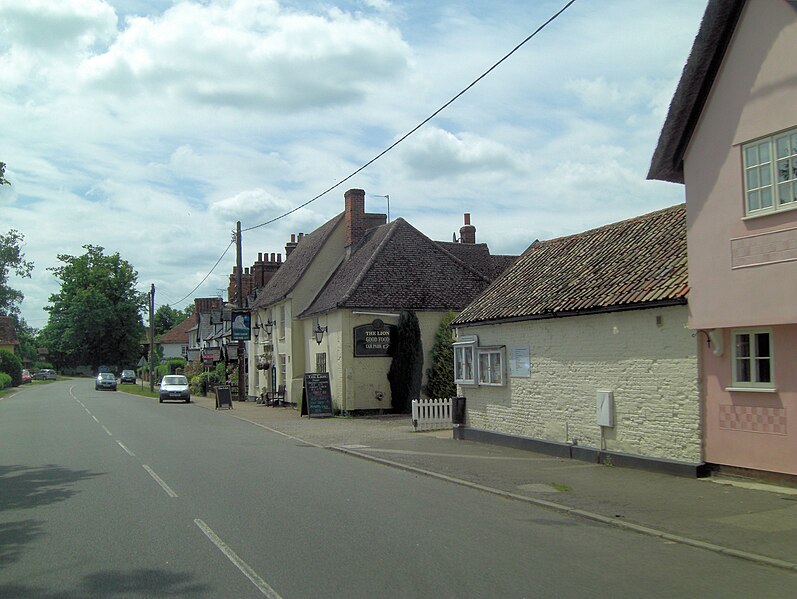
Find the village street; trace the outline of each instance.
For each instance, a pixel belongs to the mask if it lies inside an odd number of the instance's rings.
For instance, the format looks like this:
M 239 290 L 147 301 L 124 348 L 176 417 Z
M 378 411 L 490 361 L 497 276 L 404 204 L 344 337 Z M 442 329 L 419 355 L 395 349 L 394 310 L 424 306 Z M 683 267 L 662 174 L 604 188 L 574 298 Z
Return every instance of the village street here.
M 444 439 L 444 434 L 411 434 L 397 421 L 367 426 L 371 433 L 358 435 L 357 421 L 302 419 L 286 413 L 282 432 L 249 416 L 259 409 L 264 418 L 281 410 L 247 403 L 223 412 L 212 410 L 207 400 L 162 404 L 123 393 L 95 391 L 91 379 L 73 379 L 45 386 L 28 387 L 0 401 L 0 436 L 3 440 L 0 480 L 0 594 L 4 597 L 155 597 L 169 594 L 186 597 L 624 597 L 780 597 L 797 582 L 793 571 L 645 534 L 527 502 L 456 483 L 457 472 L 444 472 L 456 463 L 491 463 L 495 472 L 525 472 L 529 482 L 542 470 L 549 483 L 560 483 L 559 495 L 544 494 L 554 504 L 567 494 L 588 502 L 589 491 L 583 488 L 565 489 L 564 470 L 533 454 L 475 453 L 475 444 Z M 710 505 L 745 497 L 760 508 L 794 509 L 794 503 L 776 494 L 724 488 L 707 482 L 685 481 L 701 487 Z M 319 434 L 313 442 L 288 431 L 289 426 L 332 430 L 336 424 L 347 430 L 348 444 L 327 443 Z M 438 478 L 348 454 L 352 451 L 391 462 L 403 456 L 426 468 L 438 463 Z M 672 481 L 674 493 L 686 493 L 679 479 L 639 472 L 650 493 L 660 492 L 664 481 Z M 591 466 L 593 478 L 619 470 Z M 769 549 L 786 552 L 790 549 L 776 538 Z M 516 490 L 534 500 L 537 487 Z M 627 517 L 640 515 L 629 500 Z M 739 540 L 746 536 L 744 526 L 735 526 Z M 628 483 L 630 500 L 638 494 Z

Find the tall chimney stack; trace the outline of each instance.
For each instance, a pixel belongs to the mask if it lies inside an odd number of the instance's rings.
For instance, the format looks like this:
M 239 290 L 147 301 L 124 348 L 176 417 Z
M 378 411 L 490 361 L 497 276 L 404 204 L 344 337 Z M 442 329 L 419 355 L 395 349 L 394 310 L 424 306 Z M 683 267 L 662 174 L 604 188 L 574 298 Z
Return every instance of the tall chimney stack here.
M 344 247 L 350 248 L 358 243 L 362 237 L 365 231 L 365 191 L 361 189 L 350 189 L 344 193 L 345 207 L 345 230 Z
M 467 244 L 476 244 L 476 228 L 471 224 L 470 219 L 470 213 L 464 213 L 464 225 L 460 229 L 460 243 Z

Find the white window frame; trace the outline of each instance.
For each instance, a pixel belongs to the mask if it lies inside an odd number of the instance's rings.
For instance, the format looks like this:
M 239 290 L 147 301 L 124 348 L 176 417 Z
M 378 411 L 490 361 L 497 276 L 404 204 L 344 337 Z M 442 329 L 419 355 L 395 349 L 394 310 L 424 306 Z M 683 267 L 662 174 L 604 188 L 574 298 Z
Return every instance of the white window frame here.
M 771 136 L 752 141 L 742 145 L 743 187 L 745 215 L 749 217 L 769 214 L 785 210 L 797 209 L 797 127 Z
M 286 334 L 287 322 L 287 312 L 286 305 L 282 304 L 280 307 L 280 313 L 278 327 L 279 325 L 279 340 L 285 340 Z
M 467 385 L 471 386 L 476 385 L 476 348 L 478 340 L 475 336 L 470 337 L 461 337 L 460 340 L 453 344 L 454 350 L 454 382 L 459 385 Z
M 505 383 L 505 350 L 504 346 L 500 346 L 490 347 L 486 346 L 477 348 L 477 358 L 478 384 L 484 386 L 503 386 Z M 487 361 L 487 365 L 485 369 L 483 362 L 484 357 Z
M 753 329 L 735 329 L 731 332 L 732 348 L 731 352 L 733 385 L 734 388 L 769 389 L 774 389 L 775 382 L 774 369 L 774 340 L 771 328 L 755 328 Z M 756 335 L 768 335 L 768 356 L 757 355 Z M 747 337 L 747 355 L 738 355 L 741 345 L 739 339 L 743 337 Z M 760 365 L 767 363 L 769 381 L 763 379 Z M 741 368 L 742 364 L 746 364 L 746 377 Z

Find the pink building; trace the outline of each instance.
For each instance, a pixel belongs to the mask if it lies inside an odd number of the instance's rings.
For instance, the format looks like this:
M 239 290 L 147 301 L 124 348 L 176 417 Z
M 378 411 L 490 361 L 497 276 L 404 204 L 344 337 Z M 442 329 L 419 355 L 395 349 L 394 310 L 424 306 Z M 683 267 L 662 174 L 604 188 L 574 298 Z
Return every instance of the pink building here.
M 797 317 L 797 101 L 797 61 L 793 58 L 797 40 L 797 5 L 785 0 L 710 0 L 674 97 L 651 164 L 649 178 L 685 184 L 686 191 L 690 298 L 689 325 L 703 341 L 700 358 L 701 372 L 705 461 L 727 468 L 797 475 Z

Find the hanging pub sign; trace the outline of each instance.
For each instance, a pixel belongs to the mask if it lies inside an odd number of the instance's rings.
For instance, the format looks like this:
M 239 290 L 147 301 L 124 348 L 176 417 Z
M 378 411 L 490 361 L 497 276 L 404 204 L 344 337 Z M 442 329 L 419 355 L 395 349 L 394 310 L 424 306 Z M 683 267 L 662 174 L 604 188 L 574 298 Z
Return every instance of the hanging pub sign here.
M 372 323 L 365 325 L 354 327 L 353 331 L 354 335 L 354 357 L 384 357 L 392 355 L 392 343 L 396 336 L 397 326 L 384 323 L 381 319 L 375 319 Z
M 251 314 L 249 310 L 231 310 L 231 319 L 232 323 L 231 328 L 231 339 L 234 341 L 249 341 L 251 337 Z
M 206 348 L 202 350 L 201 355 L 203 365 L 208 366 L 212 366 L 221 359 L 221 352 L 220 348 L 215 348 Z

